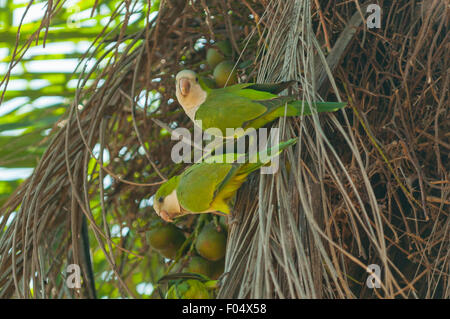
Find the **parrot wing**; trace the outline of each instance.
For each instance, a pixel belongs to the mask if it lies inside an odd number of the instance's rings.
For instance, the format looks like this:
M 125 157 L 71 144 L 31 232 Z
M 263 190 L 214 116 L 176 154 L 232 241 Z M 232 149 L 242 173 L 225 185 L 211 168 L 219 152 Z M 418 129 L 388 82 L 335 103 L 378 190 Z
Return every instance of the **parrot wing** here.
M 244 83 L 232 85 L 219 90 L 225 90 L 231 92 L 240 92 L 246 94 L 251 90 L 254 95 L 253 97 L 257 99 L 263 99 L 260 97 L 267 96 L 269 99 L 277 95 L 297 81 L 292 80 L 291 81 L 287 81 L 275 83 Z M 270 95 L 264 93 L 269 93 Z
M 226 177 L 233 165 L 226 163 L 216 163 L 212 164 L 208 163 L 200 163 L 192 166 L 185 171 L 181 176 L 177 189 L 177 196 L 181 206 L 188 211 L 195 213 L 200 213 L 210 210 L 217 188 Z
M 251 84 L 246 87 L 246 89 L 251 89 L 259 91 L 263 91 L 278 95 L 277 94 L 281 93 L 284 90 L 291 86 L 292 84 L 298 82 L 294 80 L 290 80 L 292 81 L 287 81 L 276 83 L 257 83 Z
M 209 128 L 218 128 L 226 137 L 226 128 L 243 128 L 245 123 L 262 116 L 268 112 L 272 111 L 272 107 L 279 106 L 288 101 L 292 101 L 294 98 L 284 97 L 279 97 L 275 94 L 281 91 L 291 84 L 291 82 L 284 82 L 276 84 L 254 84 L 250 83 L 242 84 L 238 84 L 219 89 L 212 89 L 208 91 L 208 95 L 206 99 L 196 112 L 195 119 L 202 121 L 202 129 L 205 130 Z M 260 103 L 262 101 L 267 103 Z
M 256 153 L 256 161 L 248 156 L 247 157 L 247 163 L 234 163 L 232 168 L 217 188 L 217 190 L 213 201 L 211 205 L 215 210 L 228 214 L 230 213 L 229 202 L 230 200 L 246 180 L 249 174 L 263 166 L 270 163 L 271 159 L 279 155 L 283 150 L 297 142 L 297 138 L 295 138 L 282 142 L 275 147 L 269 148 L 263 152 Z
M 227 90 L 221 89 L 211 90 L 206 100 L 198 109 L 194 119 L 202 121 L 201 125 L 203 130 L 210 128 L 217 128 L 222 132 L 223 136 L 226 136 L 226 128 L 238 128 L 243 127 L 243 124 L 249 120 L 257 118 L 266 112 L 266 107 L 261 104 L 253 102 L 248 98 Z
M 280 117 L 287 116 L 292 116 L 311 115 L 312 111 L 308 102 L 296 100 L 294 98 L 282 96 L 271 100 L 266 100 L 254 101 L 266 106 L 267 110 L 264 114 L 246 124 L 256 129 L 261 127 L 270 122 Z M 313 102 L 313 106 L 318 113 L 325 112 L 333 112 L 346 106 L 346 103 L 336 102 Z
M 222 136 L 230 136 L 226 132 L 227 127 L 235 129 L 240 128 L 252 127 L 256 129 L 282 116 L 294 116 L 307 115 L 311 114 L 311 109 L 308 103 L 303 101 L 297 101 L 293 96 L 280 96 L 276 95 L 295 81 L 290 81 L 274 84 L 256 84 L 250 83 L 233 85 L 225 88 L 209 90 L 206 100 L 201 105 L 196 112 L 195 120 L 201 120 L 201 126 L 203 130 L 211 128 L 217 128 L 222 132 Z M 314 106 L 318 112 L 326 112 L 335 111 L 340 108 L 344 107 L 347 103 L 329 102 L 314 102 Z

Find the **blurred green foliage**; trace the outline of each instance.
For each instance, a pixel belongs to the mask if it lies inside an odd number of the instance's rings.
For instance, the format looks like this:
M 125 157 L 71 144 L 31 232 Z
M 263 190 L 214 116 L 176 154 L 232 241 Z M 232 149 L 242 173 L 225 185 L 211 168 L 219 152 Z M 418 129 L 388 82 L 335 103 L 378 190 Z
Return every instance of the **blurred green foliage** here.
M 68 107 L 75 92 L 82 65 L 75 69 L 79 60 L 86 52 L 91 44 L 103 30 L 112 38 L 120 32 L 116 28 L 124 18 L 125 10 L 120 10 L 121 1 L 110 0 L 100 1 L 93 11 L 95 0 L 75 0 L 58 2 L 56 14 L 52 17 L 48 32 L 43 28 L 39 33 L 39 40 L 26 43 L 40 27 L 47 10 L 48 1 L 36 1 L 27 9 L 29 2 L 22 0 L 0 0 L 0 92 L 3 96 L 0 106 L 0 181 L 3 185 L 0 189 L 0 207 L 8 196 L 26 176 L 17 170 L 7 170 L 21 168 L 34 168 L 49 142 L 48 136 L 51 129 Z M 145 22 L 144 16 L 148 4 L 145 0 L 136 2 L 129 20 L 127 32 L 133 32 L 141 29 Z M 152 10 L 156 12 L 160 1 L 151 1 Z M 93 76 L 101 70 L 101 66 L 91 75 Z M 117 10 L 118 14 L 112 19 L 111 15 Z M 98 57 L 105 52 L 96 52 Z M 96 62 L 90 61 L 88 68 Z M 46 37 L 45 48 L 42 42 Z M 11 63 L 16 65 L 10 70 Z
M 77 87 L 78 79 L 84 67 L 88 70 L 95 64 L 95 56 L 99 57 L 104 54 L 113 54 L 101 49 L 94 53 L 94 58 L 84 65 L 77 65 L 84 54 L 95 50 L 95 46 L 89 47 L 102 32 L 107 35 L 102 40 L 117 37 L 126 12 L 123 2 L 115 0 L 76 0 L 53 2 L 53 6 L 58 6 L 56 13 L 52 18 L 47 35 L 45 27 L 40 30 L 38 41 L 27 42 L 40 27 L 46 13 L 48 1 L 34 1 L 26 13 L 28 1 L 20 0 L 0 0 L 0 97 L 3 96 L 0 106 L 0 208 L 35 166 L 51 140 L 51 129 L 56 126 L 70 105 Z M 164 259 L 156 253 L 143 258 L 131 255 L 121 262 L 126 265 L 124 278 L 135 296 L 148 297 L 155 292 L 152 283 L 163 274 Z M 102 250 L 98 246 L 92 234 L 90 240 L 97 294 L 97 298 L 114 298 L 122 296 Z M 126 245 L 136 251 L 145 249 L 145 235 L 136 234 L 134 230 L 117 223 L 116 216 L 107 215 L 107 221 L 111 225 L 111 236 L 116 244 L 123 244 L 124 240 L 134 241 Z M 145 27 L 146 13 L 150 4 L 150 12 L 156 14 L 159 7 L 159 1 L 133 1 L 126 31 L 129 35 Z M 94 199 L 91 203 L 95 218 L 101 223 L 102 216 L 99 202 Z M 94 78 L 102 69 L 101 63 L 90 77 Z M 22 24 L 19 29 L 22 17 L 26 11 Z M 11 64 L 16 65 L 10 70 Z M 92 10 L 96 2 L 96 9 Z
M 88 73 L 102 55 L 113 58 L 116 51 L 111 49 L 120 32 L 126 10 L 122 1 L 99 1 L 94 11 L 95 0 L 84 1 L 78 0 L 64 2 L 52 18 L 48 32 L 43 28 L 39 33 L 39 41 L 27 42 L 39 29 L 46 10 L 47 1 L 34 1 L 20 27 L 20 35 L 17 39 L 19 24 L 29 2 L 22 0 L 0 1 L 0 71 L 2 75 L 0 82 L 0 94 L 4 94 L 0 106 L 0 208 L 28 174 L 21 174 L 21 169 L 33 169 L 50 143 L 56 128 L 60 127 L 73 100 L 80 76 L 85 69 Z M 157 280 L 170 273 L 189 270 L 195 273 L 202 272 L 210 279 L 218 279 L 223 272 L 226 237 L 224 232 L 220 240 L 220 255 L 208 261 L 208 256 L 202 261 L 208 268 L 206 272 L 198 263 L 201 258 L 196 255 L 197 236 L 205 236 L 205 225 L 214 225 L 220 229 L 217 217 L 208 216 L 192 216 L 182 223 L 172 227 L 177 231 L 177 241 L 166 239 L 167 247 L 154 247 L 149 239 L 154 219 L 161 222 L 151 209 L 151 199 L 137 201 L 133 194 L 124 192 L 116 200 L 121 202 L 118 212 L 104 214 L 98 197 L 94 195 L 90 201 L 91 210 L 97 225 L 107 225 L 112 242 L 107 248 L 106 254 L 112 253 L 118 272 L 133 297 L 154 298 L 165 298 L 168 290 L 177 292 L 187 284 L 182 281 L 180 287 L 169 286 L 162 290 Z M 124 291 L 93 234 L 89 232 L 90 246 L 97 298 L 119 298 L 130 294 Z M 150 3 L 150 15 L 156 16 L 159 8 L 159 1 L 134 0 L 130 8 L 131 12 L 125 34 L 133 34 L 144 28 Z M 88 179 L 97 183 L 100 178 L 98 161 L 91 157 L 88 167 Z M 187 297 L 191 297 L 200 291 L 202 297 L 213 297 L 215 286 L 204 291 L 202 282 L 196 289 L 188 290 Z M 156 91 L 152 91 L 147 102 L 149 112 L 159 107 L 160 100 Z M 86 88 L 97 79 L 105 64 L 100 63 L 89 77 Z M 128 161 L 136 151 L 127 146 L 120 160 Z M 224 41 L 227 46 L 224 55 L 231 60 L 231 45 Z M 109 193 L 111 184 L 103 180 L 106 196 L 114 196 Z M 104 166 L 110 162 L 110 154 L 103 154 Z M 212 65 L 208 71 L 210 81 L 214 85 Z M 149 169 L 144 166 L 142 176 L 134 176 L 138 181 Z M 90 45 L 99 42 L 97 38 L 101 34 L 102 45 Z M 83 59 L 86 54 L 92 54 L 93 58 L 89 60 Z M 171 134 L 162 128 L 161 137 Z M 121 44 L 117 47 L 119 54 L 125 46 Z M 139 206 L 139 212 L 134 215 L 135 207 Z M 117 247 L 129 249 L 126 253 Z M 127 171 L 119 171 L 120 174 L 126 175 Z M 45 48 L 42 41 L 46 35 Z M 130 115 L 127 122 L 133 123 Z M 8 172 L 8 178 L 1 173 Z M 220 74 L 227 78 L 229 74 Z M 127 39 L 122 44 L 129 44 Z M 216 239 L 207 240 L 213 243 Z M 11 64 L 16 66 L 10 69 Z M 147 148 L 151 147 L 145 142 Z

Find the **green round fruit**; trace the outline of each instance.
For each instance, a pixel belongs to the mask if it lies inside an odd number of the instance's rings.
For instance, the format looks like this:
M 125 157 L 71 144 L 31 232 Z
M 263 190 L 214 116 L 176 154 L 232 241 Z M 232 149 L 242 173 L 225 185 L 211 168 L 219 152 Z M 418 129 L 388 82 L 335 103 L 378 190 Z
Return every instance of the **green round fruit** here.
M 207 63 L 213 68 L 225 59 L 224 55 L 217 49 L 212 47 L 207 50 L 206 57 Z
M 147 233 L 147 237 L 150 245 L 154 248 L 158 250 L 176 250 L 180 248 L 184 241 L 185 237 L 182 231 L 172 224 L 165 224 L 161 223 L 156 227 L 152 229 Z
M 178 249 L 176 248 L 169 247 L 169 248 L 158 250 L 159 254 L 168 259 L 174 260 L 173 259 L 175 258 L 178 251 Z
M 216 43 L 215 45 L 220 51 L 222 53 L 226 56 L 229 57 L 232 55 L 232 47 L 230 41 L 226 40 L 224 40 Z
M 198 236 L 195 247 L 199 255 L 207 259 L 212 261 L 216 261 L 221 259 L 225 256 L 227 239 L 224 231 L 219 232 L 215 227 L 214 223 L 210 223 L 204 227 Z
M 229 86 L 237 83 L 237 73 L 235 68 L 233 71 L 234 64 L 230 61 L 223 61 L 218 64 L 215 68 L 213 72 L 213 75 L 216 83 L 218 87 L 224 87 L 225 85 Z
M 213 263 L 210 261 L 198 256 L 195 256 L 191 258 L 189 263 L 185 270 L 188 272 L 200 274 L 205 276 L 210 277 L 212 273 Z
M 210 293 L 207 288 L 203 283 L 198 280 L 192 279 L 188 279 L 181 283 L 172 285 L 169 289 L 166 294 L 166 299 L 210 299 L 211 297 Z

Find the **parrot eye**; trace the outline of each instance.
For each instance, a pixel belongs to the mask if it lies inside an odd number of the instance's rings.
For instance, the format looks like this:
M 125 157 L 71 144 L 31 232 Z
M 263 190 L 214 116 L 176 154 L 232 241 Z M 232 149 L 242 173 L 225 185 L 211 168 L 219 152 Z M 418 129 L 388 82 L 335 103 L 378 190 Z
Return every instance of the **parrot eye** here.
M 158 199 L 159 203 L 163 203 L 164 199 L 163 197 L 159 197 Z

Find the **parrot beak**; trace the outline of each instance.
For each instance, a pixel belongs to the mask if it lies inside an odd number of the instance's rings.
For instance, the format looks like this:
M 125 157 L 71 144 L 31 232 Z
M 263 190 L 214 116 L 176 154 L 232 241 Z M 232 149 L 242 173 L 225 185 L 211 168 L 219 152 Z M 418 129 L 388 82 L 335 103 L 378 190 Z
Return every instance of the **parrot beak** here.
M 164 221 L 169 222 L 173 222 L 173 221 L 170 217 L 166 211 L 162 210 L 161 212 L 160 210 L 160 216 Z
M 181 95 L 186 96 L 189 94 L 190 90 L 190 83 L 189 79 L 185 78 L 181 78 L 179 81 L 179 87 L 181 94 Z

